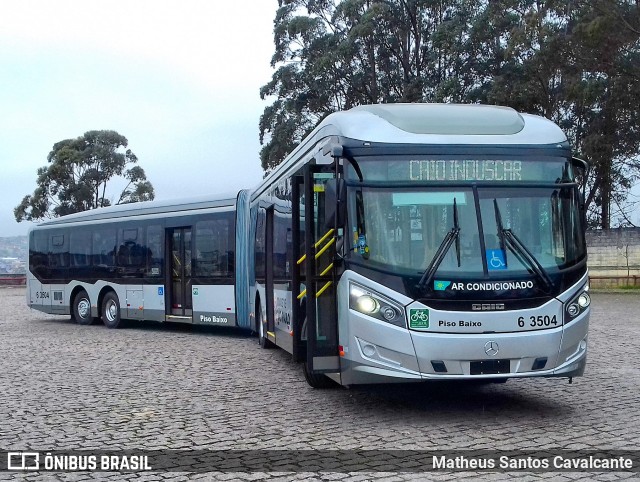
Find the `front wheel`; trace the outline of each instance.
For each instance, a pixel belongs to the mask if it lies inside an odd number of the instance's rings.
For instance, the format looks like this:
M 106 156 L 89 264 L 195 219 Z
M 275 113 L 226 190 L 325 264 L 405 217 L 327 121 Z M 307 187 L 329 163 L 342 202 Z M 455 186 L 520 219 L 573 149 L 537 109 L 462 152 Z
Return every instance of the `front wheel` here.
M 312 373 L 309 368 L 306 362 L 303 365 L 303 370 L 305 378 L 308 384 L 315 389 L 319 389 L 334 388 L 338 386 L 336 383 L 325 375 L 321 374 Z
M 102 306 L 102 319 L 106 327 L 114 329 L 119 327 L 121 323 L 121 317 L 119 301 L 117 296 L 114 292 L 110 292 L 105 295 Z
M 85 290 L 80 290 L 75 296 L 73 302 L 73 317 L 76 322 L 81 325 L 89 325 L 93 322 L 93 318 L 91 315 L 91 307 L 89 297 Z

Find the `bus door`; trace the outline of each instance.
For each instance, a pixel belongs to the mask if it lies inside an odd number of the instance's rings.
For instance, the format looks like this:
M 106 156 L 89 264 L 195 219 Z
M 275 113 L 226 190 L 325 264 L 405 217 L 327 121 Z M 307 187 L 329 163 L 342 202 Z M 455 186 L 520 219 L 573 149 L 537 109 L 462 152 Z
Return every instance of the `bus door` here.
M 319 373 L 339 372 L 336 286 L 334 271 L 335 245 L 335 230 L 326 227 L 324 216 L 324 187 L 327 180 L 336 177 L 332 172 L 323 172 L 328 166 L 307 165 L 304 169 L 304 174 L 295 178 L 292 186 L 293 202 L 292 210 L 294 234 L 292 244 L 295 262 L 292 279 L 294 359 L 306 362 L 308 371 Z
M 169 281 L 166 285 L 168 288 L 167 299 L 168 297 L 167 310 L 167 319 L 173 321 L 192 322 L 192 231 L 190 227 L 185 228 L 172 228 L 167 230 L 170 269 L 168 271 Z
M 265 275 L 266 273 L 265 286 L 266 320 L 267 318 L 266 333 L 267 339 L 275 343 L 276 341 L 275 335 L 274 284 L 274 265 L 273 261 L 274 255 L 274 207 L 272 206 L 266 209 L 265 228 Z

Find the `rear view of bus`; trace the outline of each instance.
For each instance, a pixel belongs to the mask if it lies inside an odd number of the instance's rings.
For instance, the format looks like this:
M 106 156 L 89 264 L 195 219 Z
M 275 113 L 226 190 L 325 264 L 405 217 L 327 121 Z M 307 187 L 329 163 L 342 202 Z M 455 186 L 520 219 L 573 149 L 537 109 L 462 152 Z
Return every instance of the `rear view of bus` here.
M 573 377 L 582 375 L 586 362 L 589 303 L 583 199 L 580 187 L 587 165 L 572 156 L 565 134 L 547 119 L 493 106 L 402 104 L 364 106 L 331 116 L 322 123 L 340 133 L 329 140 L 335 179 L 316 191 L 315 205 L 332 203 L 327 192 L 337 191 L 336 223 L 329 219 L 323 221 L 338 232 L 336 284 L 339 373 L 321 369 L 322 357 L 318 357 L 311 373 L 324 373 L 345 384 L 434 379 L 481 379 L 502 380 L 513 377 L 548 376 Z M 322 314 L 318 312 L 317 331 L 322 329 Z M 319 331 L 313 347 L 323 343 Z M 316 186 L 323 178 L 316 174 Z

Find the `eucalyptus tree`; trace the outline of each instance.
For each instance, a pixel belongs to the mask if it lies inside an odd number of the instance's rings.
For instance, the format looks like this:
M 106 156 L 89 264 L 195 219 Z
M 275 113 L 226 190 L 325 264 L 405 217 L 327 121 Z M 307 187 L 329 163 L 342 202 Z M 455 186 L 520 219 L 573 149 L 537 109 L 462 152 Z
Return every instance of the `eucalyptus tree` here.
M 25 220 L 36 220 L 64 215 L 111 205 L 112 198 L 108 197 L 107 186 L 111 181 L 118 178 L 127 185 L 114 198 L 116 204 L 121 204 L 155 199 L 153 185 L 147 179 L 144 170 L 137 165 L 138 158 L 129 148 L 127 139 L 115 131 L 107 130 L 96 130 L 87 132 L 82 136 L 57 142 L 47 157 L 48 165 L 38 169 L 36 182 L 37 186 L 33 193 L 24 197 L 22 201 L 14 210 L 15 219 L 19 222 Z
M 640 175 L 638 157 L 640 150 L 640 70 L 640 4 L 629 0 L 374 0 L 280 0 L 274 23 L 275 52 L 271 62 L 275 70 L 271 81 L 260 89 L 261 98 L 272 100 L 260 119 L 261 163 L 265 170 L 273 169 L 327 114 L 361 104 L 381 102 L 478 102 L 511 106 L 517 110 L 544 115 L 559 124 L 567 133 L 578 154 L 592 162 L 591 177 L 584 179 L 590 224 L 605 228 L 614 223 L 629 223 L 627 194 Z

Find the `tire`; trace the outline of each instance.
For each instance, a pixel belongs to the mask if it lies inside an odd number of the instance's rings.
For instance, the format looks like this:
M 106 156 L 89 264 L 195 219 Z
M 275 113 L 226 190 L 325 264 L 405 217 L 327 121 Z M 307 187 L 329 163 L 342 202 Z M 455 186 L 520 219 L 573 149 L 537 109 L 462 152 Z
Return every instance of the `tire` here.
M 91 315 L 91 307 L 89 297 L 85 290 L 80 290 L 75 296 L 73 301 L 72 312 L 72 316 L 76 323 L 83 325 L 89 325 L 93 323 L 94 319 Z
M 113 292 L 109 292 L 104 297 L 102 305 L 102 318 L 104 325 L 108 328 L 114 329 L 121 326 L 121 313 L 118 296 Z
M 307 382 L 311 387 L 315 389 L 320 389 L 335 388 L 339 385 L 325 375 L 312 373 L 309 370 L 306 361 L 303 365 L 303 370 L 305 378 Z
M 259 300 L 256 303 L 256 316 L 258 335 L 258 341 L 261 348 L 266 349 L 270 349 L 274 347 L 274 344 L 267 338 L 265 330 L 265 325 L 266 325 L 263 321 L 261 307 Z

